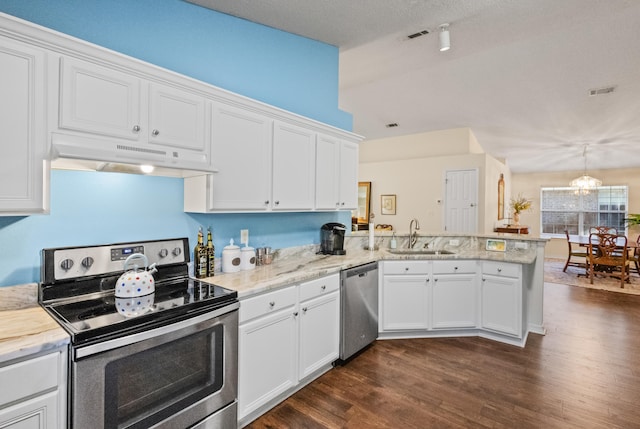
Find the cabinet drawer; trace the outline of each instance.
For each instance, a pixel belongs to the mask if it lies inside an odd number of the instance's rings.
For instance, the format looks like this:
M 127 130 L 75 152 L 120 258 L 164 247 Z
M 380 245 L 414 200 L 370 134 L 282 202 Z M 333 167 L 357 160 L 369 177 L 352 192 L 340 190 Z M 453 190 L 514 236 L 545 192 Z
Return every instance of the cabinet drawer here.
M 430 274 L 431 263 L 430 261 L 384 261 L 384 274 Z
M 495 275 L 496 276 L 520 278 L 521 266 L 520 264 L 505 263 L 497 262 L 484 262 L 482 265 L 483 274 Z
M 60 353 L 57 352 L 43 356 L 20 362 L 0 368 L 0 386 L 4 386 L 0 391 L 0 406 L 20 399 L 38 394 L 40 392 L 57 388 L 59 379 L 60 357 Z
M 340 283 L 339 273 L 303 283 L 302 283 L 299 290 L 300 296 L 300 301 L 303 301 L 335 291 L 339 289 Z
M 241 323 L 263 315 L 271 313 L 296 304 L 297 299 L 295 286 L 291 286 L 271 292 L 241 300 L 240 305 L 239 322 Z
M 455 261 L 433 261 L 433 274 L 458 274 L 463 273 L 468 274 L 472 274 L 476 272 L 476 261 L 468 260 L 459 260 Z

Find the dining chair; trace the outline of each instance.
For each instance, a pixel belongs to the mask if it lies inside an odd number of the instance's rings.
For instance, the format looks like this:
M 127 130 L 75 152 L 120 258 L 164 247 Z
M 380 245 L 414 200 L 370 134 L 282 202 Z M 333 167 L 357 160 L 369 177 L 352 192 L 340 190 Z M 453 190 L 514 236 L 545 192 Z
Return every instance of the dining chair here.
M 610 271 L 610 276 L 617 277 L 619 274 L 621 287 L 624 288 L 625 281 L 630 283 L 630 263 L 627 253 L 627 239 L 625 235 L 607 234 L 595 234 L 593 233 L 589 235 L 589 249 L 588 253 L 589 259 L 588 269 L 591 284 L 592 284 L 596 269 Z M 614 270 L 619 269 L 619 272 Z
M 569 266 L 573 266 L 586 269 L 584 275 L 588 274 L 587 273 L 587 262 L 588 255 L 584 246 L 579 249 L 574 249 L 570 240 L 569 232 L 566 229 L 565 231 L 568 247 L 568 257 L 566 263 L 564 267 L 563 272 L 565 272 Z M 579 258 L 579 261 L 572 260 L 572 258 Z
M 640 236 L 639 234 L 636 240 L 636 246 L 633 250 L 633 254 L 629 257 L 630 263 L 632 263 L 635 265 L 631 268 L 635 268 L 636 273 L 640 276 Z

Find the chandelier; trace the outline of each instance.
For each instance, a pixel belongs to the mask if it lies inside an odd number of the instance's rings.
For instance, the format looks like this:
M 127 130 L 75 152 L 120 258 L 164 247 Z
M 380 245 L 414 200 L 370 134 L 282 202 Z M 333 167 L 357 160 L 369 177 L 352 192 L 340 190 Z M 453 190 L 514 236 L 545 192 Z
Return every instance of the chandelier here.
M 587 175 L 587 145 L 585 145 L 583 150 L 584 166 L 584 170 L 583 175 L 574 179 L 570 182 L 570 186 L 575 189 L 575 193 L 581 195 L 585 195 L 596 189 L 602 185 L 602 181 L 591 176 Z

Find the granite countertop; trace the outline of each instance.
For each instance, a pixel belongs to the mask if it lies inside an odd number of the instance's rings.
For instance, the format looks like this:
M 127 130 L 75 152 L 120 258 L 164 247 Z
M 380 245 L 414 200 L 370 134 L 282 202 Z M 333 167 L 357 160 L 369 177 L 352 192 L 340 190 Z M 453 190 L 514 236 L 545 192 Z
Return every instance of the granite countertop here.
M 37 284 L 31 284 L 0 288 L 0 365 L 6 362 L 36 354 L 42 351 L 51 350 L 64 346 L 70 342 L 69 336 L 47 312 L 37 304 Z
M 335 273 L 339 273 L 342 270 L 368 263 L 383 260 L 462 260 L 467 259 L 530 264 L 536 260 L 536 252 L 534 246 L 524 250 L 512 250 L 508 252 L 497 252 L 465 247 L 458 249 L 454 254 L 438 255 L 402 255 L 391 253 L 388 248 L 381 245 L 379 250 L 371 251 L 363 249 L 361 240 L 346 247 L 346 255 L 317 255 L 318 246 L 306 246 L 294 253 L 276 252 L 273 264 L 256 267 L 255 269 L 236 273 L 221 273 L 203 280 L 237 291 L 240 299 L 256 294 L 279 288 L 288 285 L 311 280 Z
M 433 249 L 450 250 L 455 254 L 439 255 L 404 255 L 394 254 L 389 251 L 389 240 L 392 234 L 380 234 L 376 232 L 376 245 L 380 249 L 373 251 L 365 250 L 368 234 L 358 234 L 345 239 L 346 255 L 318 255 L 319 245 L 311 245 L 278 250 L 272 264 L 258 267 L 253 270 L 227 274 L 221 273 L 203 280 L 237 291 L 240 298 L 337 273 L 342 270 L 368 263 L 383 260 L 460 260 L 469 259 L 530 264 L 536 262 L 536 243 L 524 249 L 515 249 L 512 242 L 508 242 L 506 252 L 484 251 L 484 238 L 502 238 L 519 241 L 547 241 L 538 238 L 496 234 L 488 236 L 462 236 L 459 246 L 451 247 L 449 240 L 459 236 L 454 234 L 440 236 L 420 237 L 416 249 L 428 246 Z M 34 283 L 8 287 L 0 287 L 0 364 L 48 350 L 67 345 L 70 339 L 66 331 L 39 306 L 37 301 L 38 285 Z M 407 237 L 398 236 L 398 248 L 406 248 Z

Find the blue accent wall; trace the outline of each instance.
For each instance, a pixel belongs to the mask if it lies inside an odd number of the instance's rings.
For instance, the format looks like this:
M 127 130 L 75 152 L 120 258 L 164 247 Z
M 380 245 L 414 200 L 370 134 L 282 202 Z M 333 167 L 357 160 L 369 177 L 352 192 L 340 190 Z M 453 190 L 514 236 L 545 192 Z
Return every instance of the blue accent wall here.
M 30 21 L 276 106 L 351 131 L 351 115 L 338 110 L 338 49 L 332 46 L 212 11 L 180 0 L 2 0 L 0 11 Z M 306 213 L 190 214 L 183 212 L 183 179 L 124 174 L 53 170 L 51 174 L 51 213 L 47 215 L 0 217 L 0 286 L 4 286 L 39 281 L 40 253 L 42 248 L 99 244 L 127 241 L 188 237 L 193 247 L 199 226 L 212 226 L 217 256 L 232 237 L 238 243 L 241 229 L 250 229 L 250 245 L 278 248 L 320 243 L 319 227 L 326 222 L 350 223 L 350 212 Z

